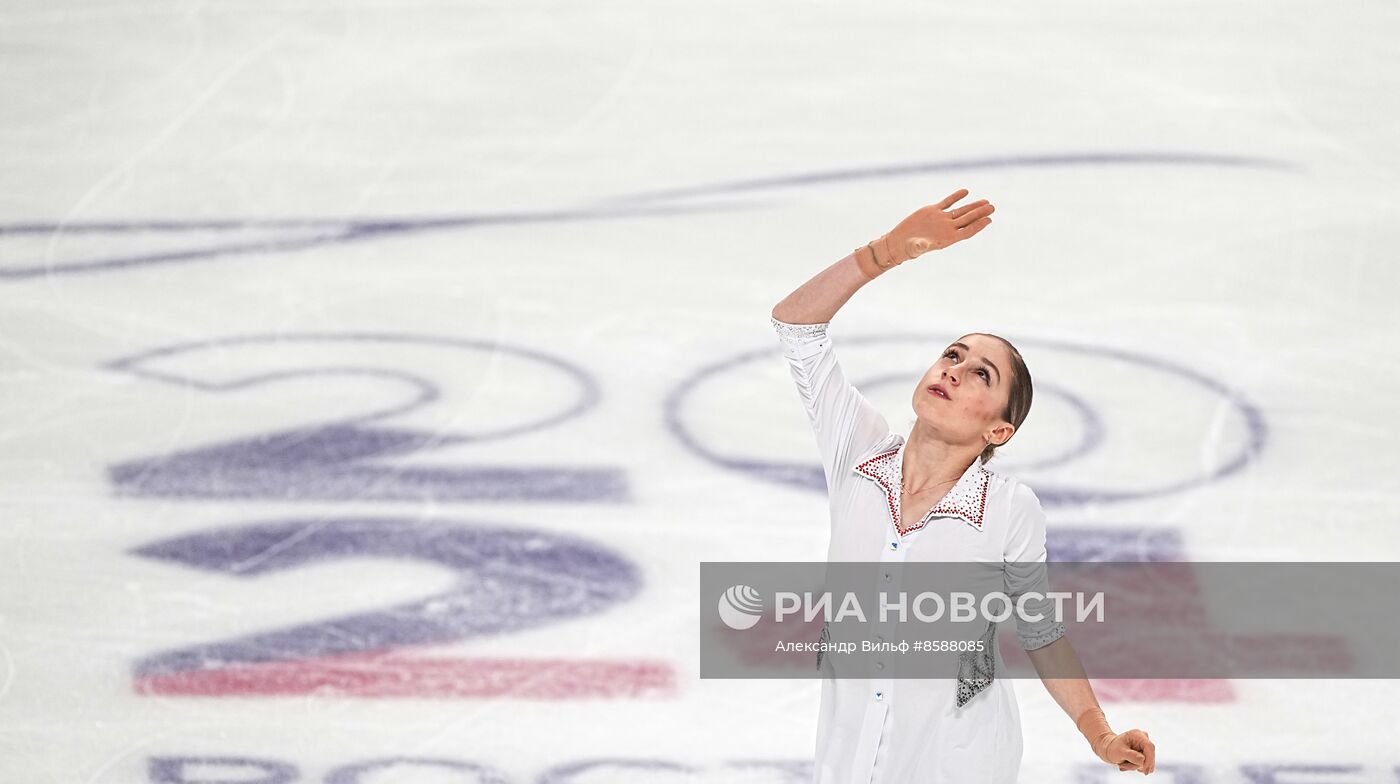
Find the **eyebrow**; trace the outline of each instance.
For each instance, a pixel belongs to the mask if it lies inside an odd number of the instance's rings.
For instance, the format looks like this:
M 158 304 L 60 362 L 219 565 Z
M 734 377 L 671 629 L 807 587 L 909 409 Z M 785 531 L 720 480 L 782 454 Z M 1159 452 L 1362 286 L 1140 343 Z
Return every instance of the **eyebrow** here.
M 988 359 L 982 356 L 981 360 L 991 367 L 996 372 L 998 383 L 1001 378 L 1000 370 Z M 962 342 L 954 342 L 952 346 L 958 347 L 971 354 L 971 348 Z

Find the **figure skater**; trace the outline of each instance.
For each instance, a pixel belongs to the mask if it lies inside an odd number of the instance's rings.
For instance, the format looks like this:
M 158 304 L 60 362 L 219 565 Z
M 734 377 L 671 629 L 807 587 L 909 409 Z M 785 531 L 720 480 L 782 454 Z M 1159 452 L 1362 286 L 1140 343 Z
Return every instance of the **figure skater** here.
M 949 344 L 912 392 L 915 421 L 907 437 L 892 433 L 885 419 L 847 380 L 832 347 L 828 323 L 858 289 L 907 261 L 974 236 L 991 223 L 992 206 L 986 199 L 954 208 L 969 192 L 963 188 L 935 205 L 919 208 L 886 234 L 854 251 L 808 280 L 774 307 L 771 321 L 816 435 L 830 496 L 831 530 L 829 562 L 979 561 L 1004 564 L 1007 593 L 1013 597 L 1045 583 L 1045 516 L 1037 496 L 1018 479 L 988 470 L 985 464 L 1024 422 L 1032 401 L 1032 379 L 1018 350 L 1003 338 L 985 333 L 968 333 Z M 1002 784 L 1016 781 L 1022 755 L 1021 717 L 1010 680 L 995 677 L 1000 661 L 993 641 L 981 658 L 964 654 L 954 689 L 948 679 L 835 678 L 828 655 L 821 697 L 814 775 L 817 784 L 934 782 L 940 784 Z M 1017 614 L 1016 633 L 1051 696 L 1074 722 L 1098 758 L 1122 771 L 1154 772 L 1155 746 L 1140 728 L 1117 734 L 1111 730 L 1061 622 L 1029 622 Z M 954 285 L 966 290 L 969 276 L 962 274 Z

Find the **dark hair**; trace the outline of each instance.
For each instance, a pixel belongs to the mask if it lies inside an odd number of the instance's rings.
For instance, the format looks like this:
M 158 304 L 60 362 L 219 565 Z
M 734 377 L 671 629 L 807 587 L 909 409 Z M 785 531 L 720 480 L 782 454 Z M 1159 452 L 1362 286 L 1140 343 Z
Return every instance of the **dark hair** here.
M 974 333 L 997 339 L 1006 346 L 1012 358 L 1013 369 L 1007 405 L 1002 415 L 1003 419 L 1011 423 L 1018 433 L 1031 408 L 1033 396 L 1033 386 L 1031 376 L 1024 360 L 1018 350 L 1005 338 L 987 333 Z M 988 444 L 979 455 L 984 463 L 993 457 L 999 444 Z

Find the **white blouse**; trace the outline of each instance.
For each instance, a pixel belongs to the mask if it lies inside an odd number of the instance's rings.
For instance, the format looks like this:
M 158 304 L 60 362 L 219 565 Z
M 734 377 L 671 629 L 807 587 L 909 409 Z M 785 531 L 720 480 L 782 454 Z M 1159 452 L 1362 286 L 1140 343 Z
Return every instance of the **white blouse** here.
M 882 414 L 848 381 L 834 353 L 827 323 L 798 325 L 771 319 L 816 437 L 829 492 L 830 524 L 829 562 L 966 561 L 1003 564 L 1006 592 L 1014 601 L 1025 591 L 1047 592 L 1045 516 L 1037 496 L 1019 480 L 992 471 L 976 458 L 941 502 L 917 521 L 900 520 L 900 479 L 906 437 L 893 433 Z M 829 665 L 825 668 L 818 725 L 814 780 L 817 784 L 891 782 L 973 782 L 993 784 L 1016 781 L 1022 754 L 1021 718 L 1010 679 L 994 677 L 1004 666 L 992 636 L 986 654 L 964 654 L 958 678 L 836 678 Z M 1045 617 L 1033 623 L 1015 615 L 1018 641 L 1026 651 L 1046 645 L 1065 634 L 1065 624 L 1053 621 L 1051 600 L 1025 602 L 1026 609 Z

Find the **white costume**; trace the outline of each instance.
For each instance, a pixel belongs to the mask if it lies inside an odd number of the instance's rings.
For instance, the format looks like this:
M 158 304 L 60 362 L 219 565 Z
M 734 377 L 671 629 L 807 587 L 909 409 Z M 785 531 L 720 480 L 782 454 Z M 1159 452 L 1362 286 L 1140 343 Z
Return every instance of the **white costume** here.
M 900 521 L 900 483 L 905 437 L 892 433 L 884 417 L 847 381 L 827 335 L 828 323 L 796 325 L 772 321 L 816 436 L 828 487 L 831 521 L 828 561 L 903 563 L 909 561 L 1004 563 L 1006 593 L 1015 600 L 1023 591 L 1046 591 L 1045 515 L 1035 494 L 1017 479 L 990 472 L 977 458 L 943 500 L 919 521 Z M 823 682 L 814 771 L 817 784 L 925 783 L 934 784 L 1003 784 L 1016 781 L 1022 754 L 1020 715 L 1012 683 L 1007 678 L 836 678 L 828 666 Z M 1024 650 L 1048 645 L 1065 633 L 1065 626 L 1049 617 L 1050 601 L 1025 605 L 1046 613 L 1045 620 L 1032 623 L 1016 615 L 1017 636 Z M 991 654 L 972 675 L 1000 673 L 1004 668 L 992 639 Z

